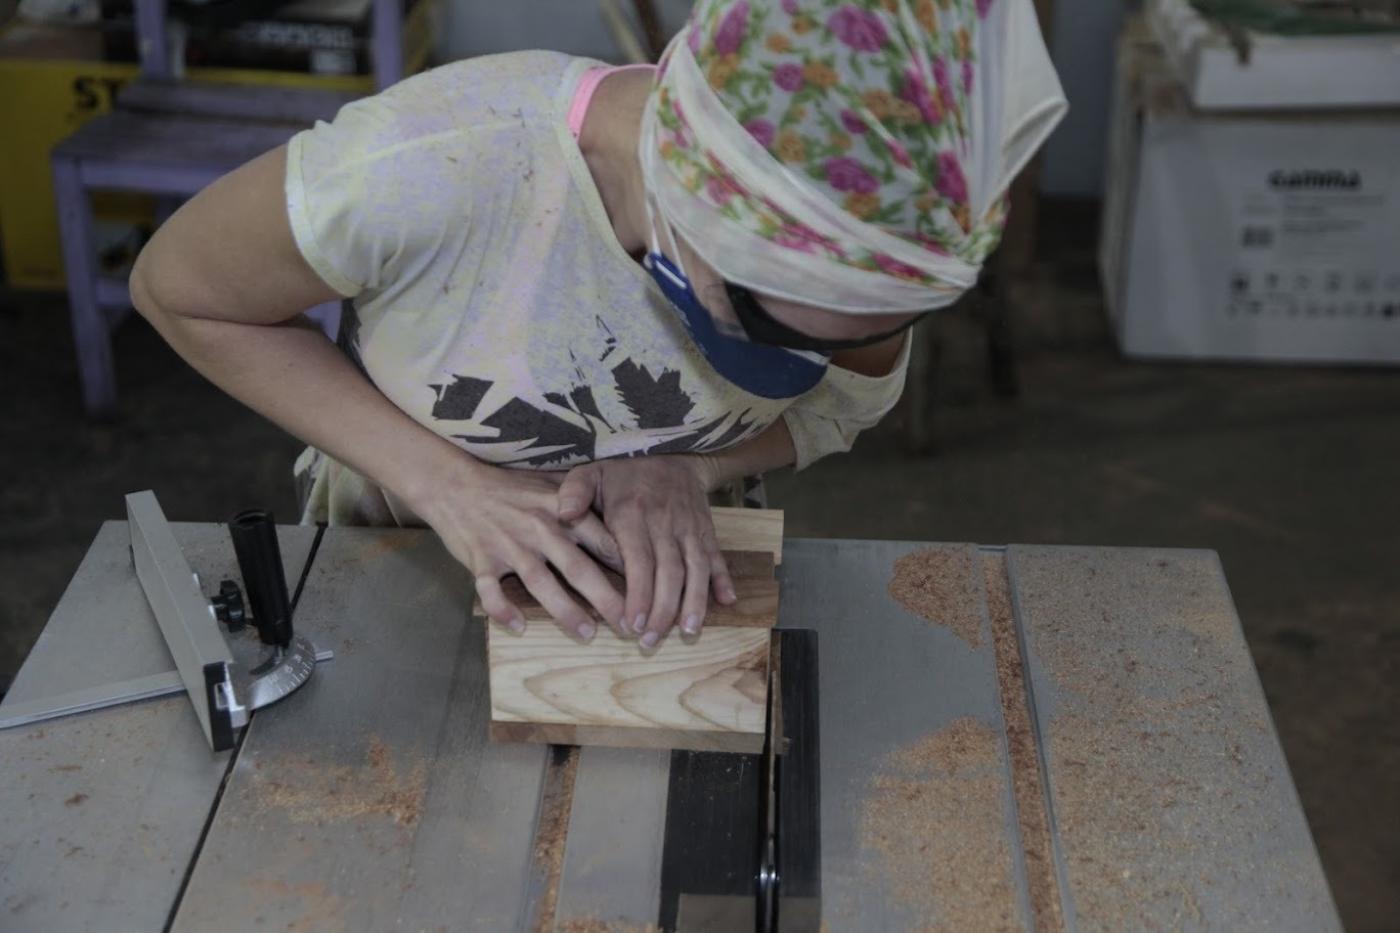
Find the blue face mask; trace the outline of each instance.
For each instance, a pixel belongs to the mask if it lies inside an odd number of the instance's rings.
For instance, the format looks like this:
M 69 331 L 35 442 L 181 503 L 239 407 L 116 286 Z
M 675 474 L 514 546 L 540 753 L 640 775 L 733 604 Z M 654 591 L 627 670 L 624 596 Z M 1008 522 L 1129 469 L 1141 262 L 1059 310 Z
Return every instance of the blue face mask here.
M 686 276 L 658 250 L 653 250 L 644 258 L 644 265 L 682 319 L 691 337 L 713 369 L 726 379 L 752 395 L 772 399 L 796 398 L 814 388 L 826 373 L 829 357 L 818 352 L 797 350 L 757 343 L 721 332 L 713 317 L 703 306 Z

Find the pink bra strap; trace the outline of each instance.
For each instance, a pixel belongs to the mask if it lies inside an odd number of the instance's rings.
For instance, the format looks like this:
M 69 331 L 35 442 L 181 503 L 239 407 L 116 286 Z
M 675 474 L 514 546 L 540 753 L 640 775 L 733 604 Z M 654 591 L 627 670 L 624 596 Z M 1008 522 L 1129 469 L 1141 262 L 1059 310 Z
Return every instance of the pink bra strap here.
M 567 114 L 568 127 L 575 140 L 579 137 L 591 98 L 599 85 L 606 77 L 619 72 L 642 69 L 655 70 L 656 65 L 642 63 L 620 66 L 597 66 L 586 71 L 579 82 Z

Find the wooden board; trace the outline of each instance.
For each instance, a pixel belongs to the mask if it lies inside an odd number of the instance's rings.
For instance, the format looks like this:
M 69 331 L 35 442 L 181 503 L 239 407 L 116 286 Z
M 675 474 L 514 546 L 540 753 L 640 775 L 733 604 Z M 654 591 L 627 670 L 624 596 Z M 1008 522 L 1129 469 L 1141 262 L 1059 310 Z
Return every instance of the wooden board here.
M 708 627 L 689 644 L 673 632 L 652 651 L 642 654 L 635 639 L 622 639 L 605 627 L 585 646 L 550 624 L 534 624 L 519 636 L 492 626 L 487 640 L 491 683 L 491 737 L 496 740 L 624 747 L 685 748 L 756 753 L 763 744 L 770 630 L 762 627 Z
M 429 531 L 329 528 L 308 577 L 297 618 L 300 631 L 336 653 L 296 695 L 255 714 L 173 926 L 177 929 L 509 930 L 526 909 L 528 870 L 547 750 L 538 746 L 490 744 L 487 740 L 488 703 L 480 624 L 469 620 L 470 577 Z
M 516 577 L 505 578 L 502 589 L 530 623 L 521 635 L 488 624 L 487 635 L 492 710 L 490 736 L 497 741 L 756 753 L 762 748 L 766 712 L 769 632 L 777 622 L 779 587 L 773 568 L 781 553 L 782 512 L 737 509 L 717 510 L 716 523 L 722 546 L 740 541 L 753 549 L 724 551 L 739 600 L 729 607 L 711 600 L 704 630 L 696 640 L 686 640 L 675 629 L 654 650 L 643 652 L 634 638 L 620 638 L 608 625 L 599 625 L 595 638 L 586 645 L 561 632 Z M 625 586 L 619 575 L 607 573 L 620 592 Z M 483 614 L 478 600 L 473 607 L 478 618 Z M 750 521 L 744 512 L 758 512 L 758 518 Z

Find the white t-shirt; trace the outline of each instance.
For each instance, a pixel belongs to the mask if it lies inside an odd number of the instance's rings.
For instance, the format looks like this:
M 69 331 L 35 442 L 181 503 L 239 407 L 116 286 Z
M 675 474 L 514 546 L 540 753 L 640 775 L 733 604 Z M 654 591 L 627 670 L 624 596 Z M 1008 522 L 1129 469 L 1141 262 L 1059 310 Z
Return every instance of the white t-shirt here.
M 782 416 L 793 436 L 799 468 L 849 445 L 893 406 L 903 388 L 908 342 L 892 374 L 874 379 L 832 366 L 819 386 L 797 400 L 771 400 L 748 394 L 713 371 L 648 273 L 619 245 L 591 176 L 567 124 L 567 110 L 581 75 L 599 62 L 548 52 L 523 52 L 472 59 L 435 69 L 342 109 L 335 119 L 297 134 L 288 146 L 286 196 L 294 239 L 307 262 L 327 284 L 349 299 L 342 323 L 342 344 L 372 382 L 402 411 L 483 461 L 518 468 L 557 470 L 612 456 L 717 451 L 750 439 Z M 331 458 L 308 450 L 297 470 L 311 486 L 305 518 L 333 522 L 406 523 L 402 506 Z

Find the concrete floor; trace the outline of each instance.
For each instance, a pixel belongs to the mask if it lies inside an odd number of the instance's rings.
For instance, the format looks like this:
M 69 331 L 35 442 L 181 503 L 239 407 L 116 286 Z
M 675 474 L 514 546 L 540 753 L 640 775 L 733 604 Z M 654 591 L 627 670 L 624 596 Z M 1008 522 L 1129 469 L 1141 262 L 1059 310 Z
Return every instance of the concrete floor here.
M 789 534 L 953 541 L 1209 547 L 1221 554 L 1299 791 L 1345 922 L 1351 931 L 1391 930 L 1400 909 L 1400 614 L 1400 504 L 1395 471 L 1400 459 L 1400 372 L 1135 364 L 1119 360 L 1106 334 L 1089 258 L 1092 216 L 1072 211 L 1058 215 L 1080 235 L 1042 239 L 1051 250 L 1022 289 L 1020 396 L 998 400 L 985 385 L 977 354 L 979 330 L 956 315 L 939 322 L 933 335 L 944 350 L 935 376 L 934 453 L 913 459 L 903 451 L 898 414 L 862 440 L 854 454 L 770 480 L 771 503 L 787 510 Z M 103 519 L 123 517 L 122 494 L 150 486 L 174 520 L 219 520 L 252 503 L 294 516 L 289 466 L 300 445 L 220 395 L 178 360 L 139 319 L 123 328 L 116 341 L 122 415 L 109 425 L 81 419 L 65 306 L 51 297 L 0 294 L 0 396 L 10 398 L 0 438 L 0 686 L 15 672 Z

